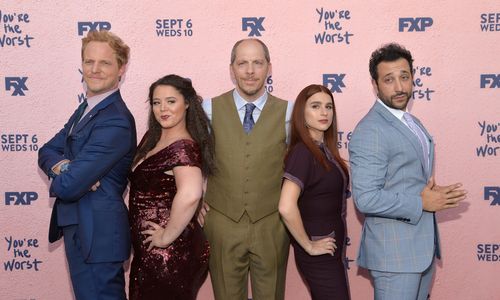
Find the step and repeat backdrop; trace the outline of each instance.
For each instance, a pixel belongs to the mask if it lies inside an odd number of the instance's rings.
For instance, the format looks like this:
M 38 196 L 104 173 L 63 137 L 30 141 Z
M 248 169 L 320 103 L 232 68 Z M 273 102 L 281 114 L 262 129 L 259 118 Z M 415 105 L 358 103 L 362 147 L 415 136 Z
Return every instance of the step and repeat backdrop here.
M 131 59 L 121 85 L 122 95 L 137 121 L 139 139 L 145 133 L 148 112 L 147 89 L 158 78 L 171 73 L 191 78 L 197 91 L 206 99 L 233 88 L 229 71 L 230 49 L 237 40 L 248 37 L 261 38 L 269 47 L 274 71 L 267 80 L 267 91 L 292 102 L 301 89 L 311 83 L 323 84 L 333 91 L 338 112 L 340 152 L 346 160 L 351 131 L 376 100 L 368 70 L 368 62 L 371 52 L 382 44 L 398 41 L 414 54 L 414 91 L 410 111 L 421 119 L 435 138 L 437 156 L 435 179 L 441 185 L 462 182 L 469 192 L 467 199 L 460 207 L 437 213 L 444 258 L 439 261 L 430 299 L 500 299 L 500 216 L 500 1 L 447 0 L 401 1 L 192 1 L 13 1 L 7 0 L 0 3 L 0 275 L 0 299 L 73 299 L 62 243 L 49 244 L 47 238 L 49 217 L 54 201 L 48 194 L 49 181 L 37 167 L 37 150 L 60 129 L 84 97 L 80 55 L 81 39 L 91 30 L 108 29 L 120 36 L 131 48 Z M 373 288 L 368 273 L 355 265 L 363 218 L 349 201 L 347 220 L 349 237 L 346 260 L 352 296 L 356 300 L 373 298 Z M 288 265 L 286 299 L 311 299 L 291 257 Z M 199 299 L 213 299 L 209 278 L 199 293 Z

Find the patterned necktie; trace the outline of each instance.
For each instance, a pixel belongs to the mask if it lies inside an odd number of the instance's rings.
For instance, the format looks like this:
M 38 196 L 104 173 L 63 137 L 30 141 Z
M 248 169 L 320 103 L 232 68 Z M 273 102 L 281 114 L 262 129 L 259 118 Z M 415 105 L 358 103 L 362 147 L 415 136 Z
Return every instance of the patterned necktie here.
M 429 168 L 429 150 L 427 142 L 427 140 L 424 133 L 420 127 L 416 124 L 411 114 L 405 112 L 403 116 L 412 132 L 417 136 L 420 142 L 423 151 L 424 157 L 426 164 L 425 166 L 427 171 Z
M 255 124 L 252 114 L 256 106 L 252 103 L 247 103 L 245 106 L 245 114 L 243 122 L 243 126 L 245 133 L 249 134 L 253 128 Z
M 80 120 L 84 113 L 86 108 L 87 108 L 88 104 L 86 98 L 79 106 L 76 113 L 75 120 L 73 124 L 75 124 L 76 125 Z

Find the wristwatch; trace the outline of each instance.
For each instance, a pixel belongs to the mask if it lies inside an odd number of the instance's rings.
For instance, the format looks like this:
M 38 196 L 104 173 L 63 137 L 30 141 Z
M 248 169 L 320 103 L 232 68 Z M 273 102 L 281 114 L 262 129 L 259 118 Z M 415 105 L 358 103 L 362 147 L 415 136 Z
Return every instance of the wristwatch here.
M 69 162 L 65 162 L 61 164 L 60 167 L 60 173 L 63 173 L 69 170 L 69 164 L 70 166 Z

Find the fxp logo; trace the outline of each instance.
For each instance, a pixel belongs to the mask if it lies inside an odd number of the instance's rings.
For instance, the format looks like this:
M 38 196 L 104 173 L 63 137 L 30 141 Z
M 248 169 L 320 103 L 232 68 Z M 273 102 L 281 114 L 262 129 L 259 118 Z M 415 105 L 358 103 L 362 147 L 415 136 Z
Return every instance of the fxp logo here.
M 261 36 L 261 31 L 265 31 L 265 29 L 263 26 L 263 22 L 265 18 L 266 17 L 243 17 L 242 20 L 242 31 L 248 31 L 249 28 L 251 30 L 250 31 L 248 35 L 249 37 L 256 36 Z
M 12 95 L 13 96 L 25 96 L 24 90 L 25 91 L 29 90 L 28 89 L 26 83 L 28 77 L 5 77 L 5 87 L 6 91 L 10 91 L 13 90 Z
M 481 74 L 480 77 L 480 88 L 500 88 L 500 74 Z
M 425 31 L 427 27 L 431 27 L 433 24 L 433 19 L 429 17 L 419 17 L 415 18 L 399 18 L 399 32 L 405 32 L 403 31 L 411 32 L 415 31 L 420 32 Z
M 498 186 L 485 186 L 484 189 L 484 200 L 490 201 L 492 198 L 490 205 L 500 205 L 500 187 Z
M 31 202 L 37 200 L 39 195 L 35 192 L 5 192 L 5 205 L 31 205 Z
M 347 74 L 323 74 L 323 85 L 327 88 L 329 88 L 332 93 L 342 93 L 342 88 L 345 88 L 346 86 L 343 81 L 346 75 Z
M 85 32 L 90 31 L 110 30 L 111 29 L 111 25 L 109 22 L 105 21 L 98 21 L 94 22 L 78 22 L 77 26 L 78 28 L 78 34 L 79 36 L 83 36 Z

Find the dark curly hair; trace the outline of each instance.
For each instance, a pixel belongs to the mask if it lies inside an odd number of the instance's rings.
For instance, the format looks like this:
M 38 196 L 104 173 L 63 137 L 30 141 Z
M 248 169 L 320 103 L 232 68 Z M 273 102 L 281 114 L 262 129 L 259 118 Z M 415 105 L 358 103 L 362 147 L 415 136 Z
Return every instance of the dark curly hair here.
M 205 177 L 214 173 L 215 167 L 214 157 L 215 155 L 213 131 L 208 118 L 201 105 L 202 99 L 197 93 L 193 87 L 191 80 L 172 74 L 163 77 L 159 79 L 150 86 L 149 90 L 148 101 L 150 105 L 150 109 L 148 121 L 148 131 L 144 141 L 138 150 L 133 163 L 135 165 L 146 156 L 149 151 L 154 148 L 161 136 L 162 128 L 156 119 L 152 110 L 153 100 L 153 94 L 156 88 L 161 85 L 170 86 L 174 88 L 182 94 L 188 106 L 186 117 L 186 126 L 187 130 L 193 139 L 200 147 L 202 156 L 202 173 Z
M 389 43 L 379 48 L 372 53 L 369 63 L 369 68 L 370 74 L 373 80 L 377 81 L 378 77 L 377 66 L 382 62 L 386 61 L 391 62 L 403 58 L 408 61 L 411 72 L 413 73 L 413 59 L 411 53 L 407 49 L 400 45 L 396 43 Z

